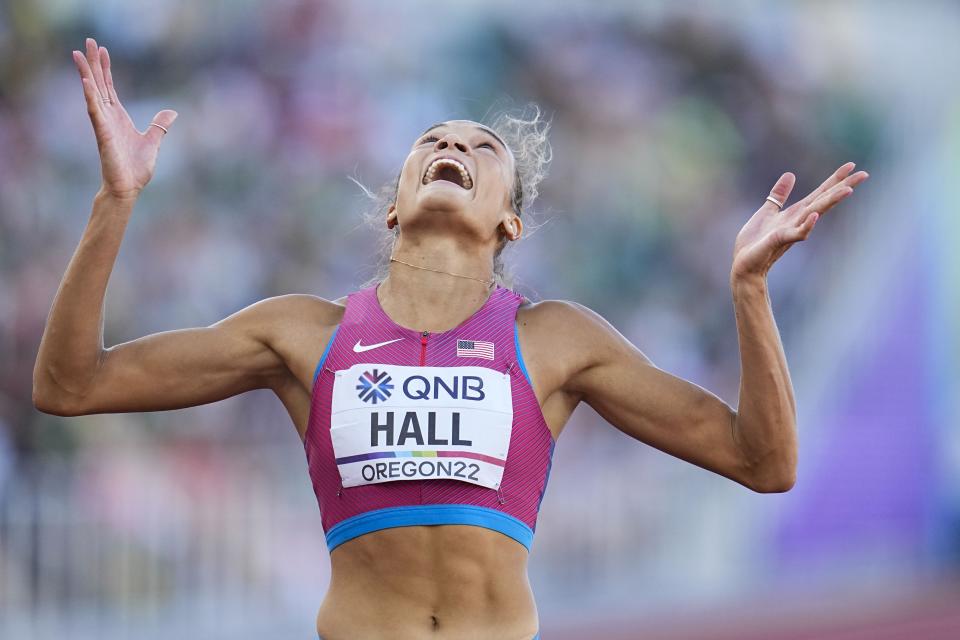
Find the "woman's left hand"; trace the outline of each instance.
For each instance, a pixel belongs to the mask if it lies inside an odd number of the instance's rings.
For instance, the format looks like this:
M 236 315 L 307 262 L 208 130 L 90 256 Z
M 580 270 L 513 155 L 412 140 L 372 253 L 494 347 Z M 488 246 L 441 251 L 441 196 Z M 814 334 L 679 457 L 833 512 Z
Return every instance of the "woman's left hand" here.
M 739 232 L 735 242 L 731 280 L 744 276 L 765 277 L 774 262 L 780 258 L 793 243 L 807 238 L 820 216 L 851 194 L 854 188 L 870 176 L 864 171 L 852 172 L 856 164 L 849 162 L 842 166 L 819 187 L 801 200 L 781 210 L 771 200 L 766 200 Z M 770 192 L 770 196 L 785 204 L 795 183 L 795 175 L 788 172 L 781 176 Z

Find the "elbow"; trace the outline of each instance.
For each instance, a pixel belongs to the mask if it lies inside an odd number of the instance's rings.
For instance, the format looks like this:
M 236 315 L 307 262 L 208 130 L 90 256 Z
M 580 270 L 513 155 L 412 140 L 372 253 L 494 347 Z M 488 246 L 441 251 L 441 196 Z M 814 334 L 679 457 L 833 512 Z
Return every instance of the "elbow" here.
M 32 386 L 32 405 L 38 410 L 45 413 L 52 413 L 53 405 L 52 401 L 52 396 L 37 379 L 35 374 Z
M 758 493 L 784 493 L 791 490 L 796 483 L 798 464 L 798 449 L 795 435 L 792 435 L 789 440 L 748 455 L 744 454 L 741 460 L 741 478 L 746 479 L 742 484 Z M 795 434 L 795 425 L 780 430 L 791 434 Z
M 64 394 L 34 382 L 32 392 L 32 404 L 38 411 L 52 415 L 67 417 L 82 415 L 83 414 L 74 403 L 67 402 Z
M 777 482 L 752 486 L 753 490 L 758 493 L 784 493 L 789 491 L 795 486 L 795 479 L 791 478 L 789 479 L 785 479 Z
M 68 417 L 78 415 L 78 413 L 70 409 L 64 404 L 56 402 L 50 396 L 38 394 L 35 388 L 32 398 L 33 405 L 38 411 L 52 415 Z
M 55 368 L 38 359 L 33 371 L 32 400 L 33 407 L 44 413 L 66 417 L 77 416 L 86 414 L 80 402 L 85 395 L 80 386 L 73 384 L 65 375 L 60 375 Z
M 796 485 L 796 467 L 791 468 L 773 473 L 769 473 L 762 476 L 753 478 L 749 486 L 754 491 L 758 493 L 784 493 L 789 491 Z
M 49 398 L 38 393 L 35 387 L 32 397 L 32 403 L 35 409 L 41 412 L 54 415 L 62 415 L 54 404 Z

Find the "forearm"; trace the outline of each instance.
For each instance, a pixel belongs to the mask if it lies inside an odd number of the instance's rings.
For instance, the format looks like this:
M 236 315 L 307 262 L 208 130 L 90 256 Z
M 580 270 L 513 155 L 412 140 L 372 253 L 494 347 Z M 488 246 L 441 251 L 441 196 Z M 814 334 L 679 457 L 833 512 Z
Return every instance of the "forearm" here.
M 734 437 L 754 475 L 756 486 L 762 490 L 788 490 L 794 484 L 797 462 L 796 408 L 788 367 L 770 303 L 766 277 L 735 277 L 731 281 L 740 350 L 741 377 L 738 407 L 734 431 Z
M 42 337 L 34 372 L 34 399 L 49 399 L 51 393 L 58 397 L 83 393 L 95 374 L 103 349 L 103 309 L 105 292 L 134 203 L 134 199 L 118 199 L 101 190 L 95 196 L 90 217 L 79 244 L 68 265 L 53 302 Z

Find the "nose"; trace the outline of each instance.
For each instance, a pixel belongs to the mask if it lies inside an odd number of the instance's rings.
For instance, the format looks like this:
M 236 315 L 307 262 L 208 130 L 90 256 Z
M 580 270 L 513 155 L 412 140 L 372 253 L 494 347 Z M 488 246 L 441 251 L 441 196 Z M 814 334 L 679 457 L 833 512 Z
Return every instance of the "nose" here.
M 434 148 L 438 151 L 453 147 L 463 153 L 467 153 L 468 149 L 461 139 L 454 132 L 449 132 L 438 139 L 435 144 Z

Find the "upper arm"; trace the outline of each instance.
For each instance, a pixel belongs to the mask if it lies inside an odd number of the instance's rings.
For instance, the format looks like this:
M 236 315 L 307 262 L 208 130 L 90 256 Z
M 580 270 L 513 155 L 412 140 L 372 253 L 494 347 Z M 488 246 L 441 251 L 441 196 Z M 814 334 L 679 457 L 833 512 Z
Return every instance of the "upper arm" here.
M 160 332 L 119 344 L 104 350 L 92 382 L 82 395 L 58 399 L 54 403 L 61 415 L 168 410 L 213 402 L 253 389 L 270 387 L 287 373 L 285 362 L 271 346 L 272 338 L 291 296 L 279 296 L 257 302 L 209 326 Z
M 669 454 L 719 474 L 751 488 L 746 460 L 735 439 L 736 412 L 716 395 L 697 385 L 658 368 L 647 356 L 597 313 L 578 303 L 559 301 L 557 311 L 568 331 L 572 365 L 564 385 L 566 390 L 588 404 L 613 426 L 632 437 Z

